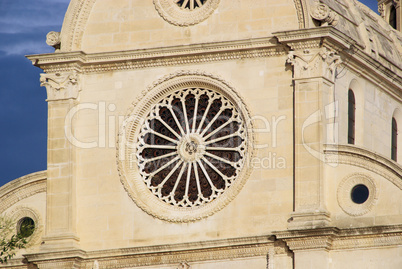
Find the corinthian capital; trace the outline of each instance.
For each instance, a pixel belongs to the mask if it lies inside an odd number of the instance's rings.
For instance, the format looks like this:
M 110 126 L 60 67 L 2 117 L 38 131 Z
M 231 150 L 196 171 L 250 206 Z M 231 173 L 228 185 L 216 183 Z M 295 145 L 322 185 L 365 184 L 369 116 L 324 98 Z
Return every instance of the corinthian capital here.
M 72 99 L 78 98 L 79 90 L 80 92 L 79 77 L 77 71 L 72 71 L 70 72 L 63 73 L 45 74 L 41 74 L 40 77 L 41 86 L 45 86 L 47 91 L 47 100 L 50 101 Z
M 337 52 L 328 49 L 324 47 L 318 50 L 317 49 L 311 50 L 307 49 L 303 51 L 290 51 L 288 55 L 287 63 L 292 65 L 294 70 L 294 77 L 297 79 L 304 78 L 323 77 L 333 82 L 335 78 L 335 71 L 338 66 L 342 63 L 341 59 Z

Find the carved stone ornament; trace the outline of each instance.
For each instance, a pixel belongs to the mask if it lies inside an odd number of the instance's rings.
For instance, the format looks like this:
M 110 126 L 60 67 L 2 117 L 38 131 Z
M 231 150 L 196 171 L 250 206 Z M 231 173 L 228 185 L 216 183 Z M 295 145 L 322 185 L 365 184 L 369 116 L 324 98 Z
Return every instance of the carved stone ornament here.
M 41 86 L 45 86 L 47 91 L 47 100 L 50 101 L 59 100 L 74 99 L 78 98 L 79 90 L 80 92 L 79 81 L 79 77 L 77 71 L 73 71 L 71 72 L 63 73 L 45 74 L 41 74 L 40 77 Z
M 385 17 L 385 7 L 386 7 L 384 3 L 382 3 L 378 5 L 378 11 L 382 18 L 384 19 Z
M 229 85 L 213 76 L 196 72 L 190 72 L 186 74 L 180 73 L 154 86 L 131 111 L 124 122 L 122 133 L 119 138 L 119 167 L 123 184 L 137 205 L 153 216 L 170 221 L 181 222 L 193 221 L 208 216 L 221 209 L 236 196 L 244 184 L 250 172 L 249 160 L 251 155 L 253 137 L 247 125 L 250 118 L 242 100 Z
M 313 7 L 311 13 L 311 17 L 316 20 L 321 22 L 320 26 L 326 26 L 330 25 L 335 26 L 338 22 L 339 19 L 337 14 L 330 9 L 326 4 L 320 3 L 316 3 Z
M 47 45 L 54 47 L 56 49 L 60 49 L 61 39 L 60 32 L 58 32 L 52 31 L 48 33 L 46 37 L 46 41 Z
M 219 4 L 220 0 L 154 0 L 154 4 L 156 9 L 160 15 L 168 22 L 174 25 L 181 26 L 188 26 L 197 24 L 205 20 L 212 14 Z
M 190 269 L 190 265 L 186 262 L 182 262 L 178 265 L 177 269 Z
M 304 50 L 303 52 L 290 51 L 288 55 L 287 63 L 293 65 L 294 67 L 295 78 L 302 78 L 317 77 L 322 76 L 326 78 L 331 81 L 334 81 L 335 77 L 336 69 L 342 62 L 341 58 L 337 52 L 328 49 L 324 47 L 317 51 Z
M 378 199 L 378 188 L 376 184 L 374 179 L 367 175 L 362 173 L 354 173 L 344 178 L 341 182 L 338 187 L 337 196 L 338 203 L 345 213 L 352 216 L 358 216 L 363 215 L 370 211 Z M 359 204 L 352 201 L 351 195 L 352 189 L 359 185 L 363 185 L 367 187 L 369 194 L 367 200 L 363 203 Z

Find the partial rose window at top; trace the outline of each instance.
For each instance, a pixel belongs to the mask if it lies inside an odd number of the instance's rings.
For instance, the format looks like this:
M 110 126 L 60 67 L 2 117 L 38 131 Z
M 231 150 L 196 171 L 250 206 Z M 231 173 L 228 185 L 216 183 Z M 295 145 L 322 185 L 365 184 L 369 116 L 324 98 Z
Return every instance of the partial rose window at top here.
M 173 0 L 178 6 L 184 9 L 195 10 L 193 9 L 198 8 L 204 5 L 207 1 L 208 0 Z
M 188 26 L 197 24 L 207 19 L 215 11 L 219 4 L 220 0 L 153 0 L 156 9 L 161 16 L 168 22 L 174 25 L 181 26 Z
M 243 121 L 235 107 L 227 98 L 216 92 L 200 88 L 191 88 L 177 91 L 153 106 L 141 130 L 137 152 L 137 157 L 139 161 L 139 170 L 145 183 L 150 191 L 157 197 L 170 205 L 182 207 L 194 207 L 211 201 L 220 196 L 224 191 L 230 187 L 241 169 L 244 160 L 245 142 Z

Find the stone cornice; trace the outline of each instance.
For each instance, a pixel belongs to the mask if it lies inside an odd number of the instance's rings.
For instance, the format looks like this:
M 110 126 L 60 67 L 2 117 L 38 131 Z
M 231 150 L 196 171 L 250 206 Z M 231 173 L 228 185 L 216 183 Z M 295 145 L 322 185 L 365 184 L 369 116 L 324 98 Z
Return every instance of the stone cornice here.
M 64 72 L 76 69 L 83 73 L 94 72 L 104 72 L 114 70 L 121 70 L 174 65 L 190 64 L 248 58 L 267 57 L 281 55 L 285 55 L 286 52 L 283 46 L 276 43 L 275 37 L 269 37 L 265 38 L 223 42 L 203 44 L 198 44 L 159 48 L 115 52 L 97 53 L 74 52 L 43 54 L 26 56 L 33 64 L 48 73 Z
M 32 63 L 42 69 L 47 73 L 58 73 L 76 70 L 81 73 L 102 72 L 146 68 L 161 66 L 183 65 L 230 60 L 279 56 L 285 56 L 289 48 L 296 51 L 312 50 L 324 47 L 341 56 L 342 64 L 353 70 L 385 89 L 389 89 L 394 96 L 402 100 L 402 71 L 400 67 L 384 58 L 380 61 L 373 58 L 364 51 L 362 46 L 342 32 L 333 27 L 329 26 L 273 33 L 274 36 L 263 38 L 233 41 L 187 45 L 126 51 L 98 53 L 72 52 L 63 52 L 26 56 Z
M 27 258 L 29 263 L 39 265 L 39 268 L 54 268 L 55 263 L 60 266 L 56 268 L 91 268 L 94 263 L 98 264 L 100 268 L 126 268 L 132 266 L 143 266 L 165 264 L 178 264 L 182 262 L 190 262 L 219 259 L 229 259 L 247 257 L 266 256 L 270 249 L 275 249 L 274 238 L 270 236 L 253 237 L 228 239 L 222 240 L 206 241 L 167 245 L 162 245 L 121 249 L 93 251 L 88 252 L 81 250 L 76 250 L 30 254 L 23 255 Z M 62 267 L 72 265 L 76 267 Z
M 395 246 L 402 244 L 402 224 L 392 226 L 380 226 L 357 228 L 348 228 L 344 229 L 333 227 L 313 229 L 290 230 L 274 232 L 274 236 L 261 236 L 196 242 L 166 245 L 161 245 L 96 251 L 70 250 L 57 252 L 33 253 L 24 255 L 29 264 L 34 264 L 42 268 L 94 268 L 95 263 L 100 268 L 125 268 L 139 266 L 155 266 L 163 264 L 178 265 L 182 263 L 188 263 L 204 261 L 253 257 L 264 257 L 273 253 L 287 253 L 287 247 L 294 251 L 317 250 L 332 250 Z M 287 246 L 282 243 L 286 242 Z
M 0 213 L 4 212 L 8 208 L 16 203 L 21 200 L 29 197 L 38 193 L 45 192 L 46 190 L 46 185 L 47 171 L 42 171 L 34 173 L 18 178 L 6 184 L 0 188 Z
M 309 46 L 309 42 L 315 42 L 319 48 L 323 44 L 335 48 L 340 51 L 349 48 L 353 45 L 358 43 L 342 32 L 331 26 L 326 26 L 324 27 L 319 27 L 307 29 L 296 30 L 277 32 L 273 33 L 280 43 L 285 44 L 294 50 L 310 49 L 315 47 Z M 306 45 L 301 45 L 306 42 Z
M 402 225 L 397 225 L 393 226 L 378 226 L 358 228 L 352 228 L 342 229 L 334 227 L 315 229 L 294 230 L 274 232 L 277 238 L 285 241 L 290 249 L 294 251 L 302 251 L 314 249 L 334 250 L 343 249 L 352 249 L 376 247 L 396 246 L 402 244 Z
M 361 50 L 352 50 L 346 54 L 349 60 L 345 61 L 345 65 L 352 70 L 353 70 L 358 74 L 368 79 L 378 87 L 388 91 L 389 93 L 400 101 L 402 101 L 402 69 L 390 61 L 386 61 L 386 59 L 381 57 L 386 62 L 387 66 L 377 60 L 372 58 L 368 54 Z
M 402 98 L 402 68 L 391 61 L 381 57 L 381 61 L 375 59 L 366 53 L 361 45 L 342 32 L 333 27 L 323 27 L 307 29 L 280 32 L 274 33 L 279 42 L 287 46 L 294 52 L 318 49 L 322 47 L 325 47 L 339 54 L 343 62 L 343 65 L 360 74 L 385 90 L 388 90 L 392 95 L 401 100 Z
M 369 150 L 351 145 L 326 145 L 326 147 L 324 150 L 326 161 L 328 163 L 346 164 L 360 167 L 376 173 L 381 176 L 387 179 L 391 182 L 396 186 L 402 190 L 402 166 L 388 158 L 385 157 Z

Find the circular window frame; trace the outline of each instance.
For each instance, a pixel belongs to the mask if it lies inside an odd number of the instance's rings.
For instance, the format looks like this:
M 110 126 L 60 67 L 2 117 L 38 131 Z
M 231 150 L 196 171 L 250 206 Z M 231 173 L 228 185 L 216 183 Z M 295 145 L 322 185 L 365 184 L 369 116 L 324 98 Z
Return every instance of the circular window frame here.
M 249 110 L 247 109 L 243 100 L 237 93 L 234 88 L 220 78 L 200 71 L 179 71 L 160 80 L 155 83 L 145 91 L 143 91 L 142 95 L 132 106 L 127 114 L 119 134 L 117 154 L 117 159 L 121 182 L 132 199 L 140 208 L 149 214 L 157 218 L 173 222 L 189 222 L 199 220 L 215 213 L 225 207 L 241 190 L 251 173 L 252 167 L 250 164 L 253 154 L 253 147 L 254 137 L 252 129 Z M 191 88 L 191 87 L 198 88 L 199 87 L 218 92 L 235 104 L 237 110 L 244 122 L 245 134 L 247 141 L 245 145 L 245 149 L 243 165 L 231 186 L 227 189 L 218 197 L 211 201 L 195 207 L 179 207 L 170 205 L 156 197 L 148 188 L 141 177 L 138 165 L 137 152 L 137 140 L 141 131 L 142 126 L 151 109 L 164 98 L 180 89 Z
M 378 187 L 373 178 L 365 174 L 359 173 L 354 173 L 344 178 L 341 182 L 338 187 L 337 196 L 338 203 L 344 212 L 352 216 L 360 216 L 365 214 L 369 212 L 372 208 L 378 199 Z M 353 189 L 358 185 L 362 185 L 366 186 L 369 191 L 368 197 L 366 201 L 360 204 L 356 203 L 352 200 L 351 193 Z
M 197 24 L 203 21 L 209 17 L 215 10 L 218 6 L 220 0 L 209 0 L 201 7 L 192 10 L 180 8 L 173 0 L 154 0 L 154 5 L 157 11 L 163 19 L 172 24 L 178 26 L 189 26 Z
M 35 225 L 35 228 L 32 234 L 28 237 L 26 237 L 27 241 L 26 247 L 30 247 L 31 246 L 40 244 L 43 228 L 42 220 L 39 213 L 35 210 L 31 208 L 27 207 L 18 207 L 11 213 L 11 217 L 15 222 L 15 233 L 18 233 L 19 226 L 21 222 L 24 218 L 30 218 L 34 221 Z

